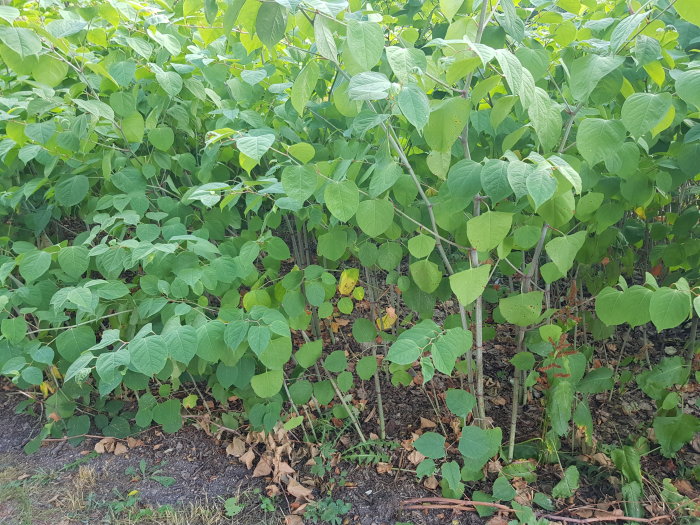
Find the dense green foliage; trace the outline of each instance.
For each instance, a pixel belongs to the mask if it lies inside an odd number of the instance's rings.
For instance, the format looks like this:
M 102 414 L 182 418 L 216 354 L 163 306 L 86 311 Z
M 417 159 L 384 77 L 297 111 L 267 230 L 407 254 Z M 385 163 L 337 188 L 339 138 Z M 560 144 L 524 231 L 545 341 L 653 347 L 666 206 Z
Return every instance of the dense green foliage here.
M 587 397 L 613 389 L 620 378 L 608 363 L 593 365 L 593 348 L 582 333 L 603 340 L 619 325 L 670 330 L 700 314 L 697 182 L 700 172 L 700 14 L 694 0 L 499 0 L 455 0 L 364 3 L 358 1 L 154 0 L 148 2 L 15 2 L 0 7 L 0 173 L 2 217 L 0 373 L 44 400 L 48 422 L 29 450 L 50 434 L 80 436 L 92 428 L 120 438 L 155 422 L 171 433 L 182 426 L 181 411 L 197 401 L 170 395 L 185 382 L 198 381 L 224 406 L 232 395 L 243 400 L 245 410 L 224 412 L 222 425 L 271 430 L 281 420 L 290 428 L 304 424 L 296 406 L 344 401 L 332 407 L 334 417 L 357 419 L 346 395 L 359 382 L 389 376 L 394 385 L 409 385 L 418 371 L 427 383 L 437 374 L 460 377 L 466 388 L 447 391 L 447 407 L 464 421 L 458 458 L 445 458 L 445 436 L 427 432 L 414 445 L 427 459 L 418 467 L 419 477 L 441 472 L 443 493 L 457 498 L 501 447 L 504 431 L 489 426 L 483 370 L 494 325 L 514 324 L 517 343 L 512 359 L 514 424 L 521 394 L 538 382 L 546 387 L 547 428 L 543 431 L 539 458 L 550 461 L 574 425 L 590 443 L 593 423 Z M 661 454 L 671 457 L 698 431 L 698 419 L 684 411 L 678 388 L 691 377 L 691 364 L 679 355 L 666 358 L 632 381 L 659 406 L 653 426 Z M 353 364 L 339 348 L 324 347 L 321 333 L 367 298 L 372 306 L 354 317 L 352 335 L 369 353 Z M 507 476 L 531 476 L 515 461 L 494 486 L 494 499 L 512 500 Z M 397 302 L 400 322 L 379 306 L 379 282 Z M 553 496 L 568 497 L 579 478 L 571 466 Z M 627 500 L 641 499 L 641 479 L 626 476 Z M 432 320 L 437 301 L 457 305 L 444 322 Z M 503 459 L 530 457 L 515 444 L 515 425 Z M 634 448 L 618 461 L 634 471 Z M 123 400 L 134 394 L 139 411 L 129 413 Z M 584 307 L 579 297 L 595 297 L 595 313 Z M 375 340 L 387 345 L 384 360 L 377 360 Z

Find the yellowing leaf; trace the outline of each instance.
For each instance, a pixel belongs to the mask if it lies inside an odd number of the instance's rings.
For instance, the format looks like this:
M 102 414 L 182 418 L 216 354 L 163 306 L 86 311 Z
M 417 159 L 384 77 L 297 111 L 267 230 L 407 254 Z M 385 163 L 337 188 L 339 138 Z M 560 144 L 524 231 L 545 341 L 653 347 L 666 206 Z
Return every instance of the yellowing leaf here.
M 197 405 L 198 397 L 196 394 L 190 394 L 190 395 L 184 398 L 182 402 L 183 407 L 186 408 L 193 408 Z
M 341 295 L 350 295 L 355 287 L 359 279 L 359 269 L 353 268 L 344 269 L 339 280 L 338 290 Z
M 639 217 L 644 220 L 646 220 L 646 216 L 645 209 L 642 207 L 638 207 L 634 209 L 635 214 Z
M 666 114 L 652 130 L 651 129 L 652 136 L 655 136 L 669 127 L 670 127 L 674 120 L 675 116 L 675 109 L 672 105 L 668 110 Z
M 239 153 L 239 163 L 241 167 L 249 173 L 258 163 L 258 162 L 242 153 Z
M 53 389 L 51 385 L 45 381 L 39 385 L 39 387 L 41 392 L 44 397 L 48 396 L 49 394 L 53 392 Z
M 621 92 L 624 97 L 627 98 L 636 92 L 635 90 L 629 81 L 625 78 L 623 78 L 623 83 L 621 88 Z
M 661 66 L 660 62 L 656 61 L 645 65 L 643 67 L 649 76 L 658 86 L 662 86 L 664 84 L 666 76 L 663 66 Z
M 394 308 L 390 307 L 386 309 L 386 314 L 380 318 L 376 322 L 378 330 L 385 330 L 389 328 L 395 324 L 398 318 Z
M 290 146 L 288 149 L 288 153 L 303 163 L 307 163 L 313 159 L 315 155 L 315 148 L 309 143 L 302 142 Z

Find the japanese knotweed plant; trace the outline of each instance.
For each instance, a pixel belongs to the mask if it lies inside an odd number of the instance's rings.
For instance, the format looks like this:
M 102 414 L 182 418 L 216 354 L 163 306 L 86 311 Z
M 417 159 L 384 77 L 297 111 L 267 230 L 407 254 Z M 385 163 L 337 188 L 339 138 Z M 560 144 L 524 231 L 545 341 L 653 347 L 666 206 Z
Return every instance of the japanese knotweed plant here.
M 409 385 L 418 370 L 426 383 L 438 374 L 459 377 L 463 385 L 447 405 L 464 423 L 458 457 L 442 465 L 444 493 L 458 496 L 502 446 L 502 429 L 491 428 L 484 391 L 484 365 L 496 323 L 514 325 L 512 422 L 506 459 L 515 458 L 517 408 L 535 382 L 544 385 L 548 420 L 544 449 L 556 451 L 574 423 L 590 441 L 593 422 L 586 396 L 612 389 L 615 373 L 605 365 L 592 369 L 592 350 L 578 338 L 622 324 L 668 330 L 697 317 L 699 255 L 697 194 L 700 117 L 700 15 L 693 0 L 449 0 L 418 2 L 203 0 L 28 2 L 15 0 L 0 7 L 0 161 L 2 230 L 0 372 L 43 398 L 49 421 L 33 447 L 49 434 L 81 436 L 93 425 L 106 435 L 122 436 L 155 422 L 172 432 L 181 426 L 183 401 L 169 394 L 185 382 L 203 384 L 224 407 L 236 395 L 244 409 L 223 414 L 227 428 L 243 422 L 269 430 L 287 416 L 290 428 L 303 420 L 298 404 L 328 405 L 335 397 L 334 416 L 351 418 L 360 437 L 364 438 L 348 394 L 355 381 L 374 378 L 381 419 L 380 374 L 388 372 L 394 385 Z M 661 404 L 654 426 L 664 454 L 672 456 L 697 428 L 697 419 L 685 413 L 675 386 L 688 381 L 690 364 L 679 357 L 666 360 L 636 380 L 644 392 Z M 322 347 L 338 311 L 348 314 L 367 288 L 371 308 L 353 321 L 352 336 L 371 347 L 354 368 L 340 349 Z M 445 454 L 443 435 L 426 439 L 422 474 L 430 473 Z M 400 324 L 382 309 L 378 287 L 394 289 L 393 302 L 410 313 Z M 436 303 L 455 305 L 443 323 L 433 320 Z M 338 272 L 362 266 L 348 290 Z M 595 300 L 596 319 L 585 307 L 584 291 Z M 389 344 L 382 365 L 378 368 L 377 344 Z M 128 412 L 125 399 L 138 397 L 137 413 Z

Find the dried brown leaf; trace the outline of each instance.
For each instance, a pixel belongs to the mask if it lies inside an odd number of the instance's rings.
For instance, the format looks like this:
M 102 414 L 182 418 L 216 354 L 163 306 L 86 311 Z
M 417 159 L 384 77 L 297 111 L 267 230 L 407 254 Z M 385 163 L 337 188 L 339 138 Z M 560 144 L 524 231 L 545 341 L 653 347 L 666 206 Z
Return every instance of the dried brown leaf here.
M 112 452 L 114 449 L 114 442 L 115 442 L 114 438 L 108 438 L 104 438 L 99 441 L 95 444 L 94 449 L 98 454 L 102 454 Z
M 435 476 L 430 476 L 424 480 L 423 485 L 427 488 L 431 490 L 435 490 L 438 486 L 438 482 Z
M 423 461 L 426 457 L 422 454 L 416 450 L 415 450 L 408 455 L 408 459 L 413 465 L 417 465 Z
M 239 458 L 243 456 L 245 452 L 246 448 L 245 443 L 241 438 L 235 437 L 232 441 L 226 448 L 226 453 L 235 457 Z
M 433 428 L 438 427 L 436 423 L 426 418 L 421 417 L 420 420 L 420 428 L 422 429 Z
M 391 472 L 392 466 L 390 463 L 379 462 L 378 464 L 377 462 L 376 469 L 377 473 L 381 474 L 385 474 Z
M 262 477 L 270 475 L 272 472 L 272 461 L 268 456 L 264 456 L 260 458 L 253 472 L 252 477 Z
M 288 493 L 293 496 L 297 498 L 308 500 L 313 499 L 313 493 L 311 489 L 301 484 L 297 481 L 294 478 L 290 477 L 288 482 L 287 489 Z
M 127 447 L 131 449 L 140 447 L 144 445 L 144 443 L 142 440 L 136 439 L 132 437 L 127 437 L 126 442 L 127 440 Z
M 240 457 L 241 462 L 243 462 L 246 466 L 248 470 L 252 469 L 253 464 L 255 459 L 255 455 L 252 448 Z
M 697 494 L 692 485 L 688 480 L 680 479 L 672 482 L 672 483 L 680 493 L 690 498 L 696 498 Z

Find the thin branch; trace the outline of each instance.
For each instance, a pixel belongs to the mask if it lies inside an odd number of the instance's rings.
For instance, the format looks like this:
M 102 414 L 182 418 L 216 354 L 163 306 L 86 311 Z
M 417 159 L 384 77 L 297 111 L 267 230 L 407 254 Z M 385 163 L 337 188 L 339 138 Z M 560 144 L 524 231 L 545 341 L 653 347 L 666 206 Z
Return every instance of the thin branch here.
M 567 141 L 571 132 L 574 121 L 577 114 L 581 109 L 583 107 L 583 103 L 580 103 L 571 111 L 569 119 L 565 127 L 561 142 L 558 148 L 558 153 L 562 153 L 565 149 Z
M 88 324 L 94 323 L 101 320 L 127 313 L 133 312 L 133 309 L 131 310 L 122 311 L 107 315 L 91 320 L 86 321 L 72 325 L 53 328 L 47 328 L 39 329 L 27 332 L 27 334 L 34 334 L 42 332 L 55 331 L 64 330 L 69 329 Z

